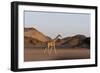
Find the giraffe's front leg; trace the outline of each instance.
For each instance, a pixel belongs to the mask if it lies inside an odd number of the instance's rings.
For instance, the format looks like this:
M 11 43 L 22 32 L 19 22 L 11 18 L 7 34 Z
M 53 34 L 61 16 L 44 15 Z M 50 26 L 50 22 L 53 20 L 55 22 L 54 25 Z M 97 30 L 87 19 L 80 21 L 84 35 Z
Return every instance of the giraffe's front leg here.
M 52 47 L 51 45 L 49 53 L 51 55 L 53 49 L 53 45 Z
M 51 51 L 50 53 L 51 46 L 49 46 L 48 49 L 48 54 L 50 57 Z
M 54 48 L 53 46 L 55 54 L 57 54 L 57 49 L 56 51 L 55 42 L 54 44 Z
M 49 42 L 48 45 L 47 51 L 48 55 L 50 55 L 50 51 L 51 45 Z

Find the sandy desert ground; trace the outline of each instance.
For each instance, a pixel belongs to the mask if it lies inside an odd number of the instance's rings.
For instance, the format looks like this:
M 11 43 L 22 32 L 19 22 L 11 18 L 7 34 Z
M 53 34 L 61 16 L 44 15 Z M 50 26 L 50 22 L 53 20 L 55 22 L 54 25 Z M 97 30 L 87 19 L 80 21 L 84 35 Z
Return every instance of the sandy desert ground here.
M 76 59 L 85 59 L 90 58 L 90 49 L 84 48 L 74 48 L 60 49 L 61 48 L 57 49 L 57 54 L 55 54 L 53 50 L 51 53 L 51 55 L 48 55 L 48 53 L 44 53 L 44 49 L 36 48 L 37 49 L 31 48 L 25 48 L 24 53 L 24 61 L 38 61 L 51 60 L 63 60 Z

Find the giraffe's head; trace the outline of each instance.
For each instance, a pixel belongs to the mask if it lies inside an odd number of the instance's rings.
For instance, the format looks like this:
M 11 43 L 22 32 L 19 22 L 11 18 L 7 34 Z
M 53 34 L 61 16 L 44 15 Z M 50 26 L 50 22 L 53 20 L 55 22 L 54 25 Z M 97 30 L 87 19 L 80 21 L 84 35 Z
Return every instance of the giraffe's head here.
M 63 37 L 59 34 L 58 33 L 58 37 L 62 38 Z

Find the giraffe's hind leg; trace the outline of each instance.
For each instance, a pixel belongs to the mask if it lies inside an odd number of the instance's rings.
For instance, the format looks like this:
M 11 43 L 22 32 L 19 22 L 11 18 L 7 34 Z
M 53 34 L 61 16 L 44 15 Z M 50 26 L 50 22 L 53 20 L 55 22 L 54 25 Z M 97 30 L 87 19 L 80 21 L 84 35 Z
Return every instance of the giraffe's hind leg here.
M 49 46 L 47 47 L 45 47 L 43 51 L 44 54 L 46 54 L 50 55 L 52 53 L 50 51 L 51 47 Z
M 47 48 L 45 47 L 43 51 L 44 54 L 46 54 Z

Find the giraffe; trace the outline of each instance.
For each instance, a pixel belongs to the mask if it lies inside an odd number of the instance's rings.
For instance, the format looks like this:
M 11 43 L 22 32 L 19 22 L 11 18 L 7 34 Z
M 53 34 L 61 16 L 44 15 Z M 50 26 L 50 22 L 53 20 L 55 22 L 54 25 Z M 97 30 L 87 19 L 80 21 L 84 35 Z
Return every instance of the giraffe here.
M 56 44 L 55 43 L 59 37 L 63 37 L 59 34 L 60 35 L 56 36 L 57 37 L 48 41 L 47 42 L 47 46 L 44 50 L 44 53 L 46 53 L 46 50 L 50 56 L 51 53 L 53 49 L 56 55 L 57 54 L 56 47 L 55 48 Z

